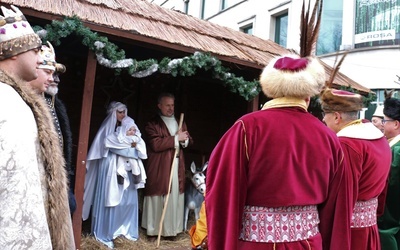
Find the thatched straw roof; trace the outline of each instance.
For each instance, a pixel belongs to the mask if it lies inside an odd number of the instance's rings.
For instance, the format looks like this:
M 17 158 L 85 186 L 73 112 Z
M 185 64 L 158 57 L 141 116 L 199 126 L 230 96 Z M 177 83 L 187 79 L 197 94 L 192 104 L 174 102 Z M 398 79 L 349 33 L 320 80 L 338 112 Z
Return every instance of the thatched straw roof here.
M 172 10 L 167 9 L 143 0 L 37 0 L 33 1 L 21 0 L 1 0 L 2 3 L 11 4 L 20 7 L 25 14 L 51 20 L 66 17 L 78 16 L 80 20 L 92 30 L 127 38 L 132 40 L 156 45 L 189 53 L 197 51 L 210 52 L 221 60 L 261 70 L 275 56 L 289 53 L 288 50 L 270 40 L 266 40 L 237 31 Z M 364 92 L 371 91 L 349 79 L 345 82 L 340 82 L 338 77 L 338 85 L 350 85 Z
M 166 9 L 143 0 L 37 0 L 33 1 L 19 0 L 3 0 L 0 2 L 12 4 L 20 7 L 32 9 L 41 12 L 61 16 L 78 16 L 83 22 L 95 24 L 106 28 L 124 31 L 126 36 L 133 35 L 149 38 L 149 43 L 153 39 L 155 44 L 158 40 L 168 44 L 186 47 L 188 51 L 207 51 L 217 55 L 236 58 L 254 64 L 253 67 L 259 65 L 261 69 L 273 56 L 288 52 L 286 49 L 271 41 L 262 39 L 227 28 L 175 11 Z

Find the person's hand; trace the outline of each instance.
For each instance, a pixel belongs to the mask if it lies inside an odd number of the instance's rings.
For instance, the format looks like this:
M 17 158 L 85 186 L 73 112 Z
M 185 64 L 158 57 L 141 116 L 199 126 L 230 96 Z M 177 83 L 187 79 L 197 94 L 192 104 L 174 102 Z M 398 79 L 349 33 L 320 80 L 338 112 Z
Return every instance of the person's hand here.
M 189 138 L 189 133 L 187 131 L 183 131 L 179 130 L 178 133 L 178 141 L 183 142 L 187 139 Z
M 137 143 L 136 142 L 132 142 L 131 145 L 131 147 L 136 147 Z

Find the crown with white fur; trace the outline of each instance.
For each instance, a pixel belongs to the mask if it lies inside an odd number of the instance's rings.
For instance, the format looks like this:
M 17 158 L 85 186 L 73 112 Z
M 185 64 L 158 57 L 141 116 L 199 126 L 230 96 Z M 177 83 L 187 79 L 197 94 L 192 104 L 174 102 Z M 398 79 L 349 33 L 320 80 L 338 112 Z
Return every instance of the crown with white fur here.
M 319 94 L 325 84 L 325 71 L 323 67 L 319 62 L 317 58 L 310 57 L 302 58 L 296 55 L 287 55 L 289 56 L 284 56 L 273 59 L 264 69 L 260 77 L 260 84 L 265 95 L 271 98 L 290 97 L 305 98 Z
M 35 34 L 31 26 L 27 21 L 25 17 L 21 11 L 15 6 L 11 5 L 12 10 L 1 6 L 3 16 L 0 15 L 0 60 L 4 60 L 11 57 L 25 52 L 34 49 L 41 47 L 41 40 L 37 34 Z

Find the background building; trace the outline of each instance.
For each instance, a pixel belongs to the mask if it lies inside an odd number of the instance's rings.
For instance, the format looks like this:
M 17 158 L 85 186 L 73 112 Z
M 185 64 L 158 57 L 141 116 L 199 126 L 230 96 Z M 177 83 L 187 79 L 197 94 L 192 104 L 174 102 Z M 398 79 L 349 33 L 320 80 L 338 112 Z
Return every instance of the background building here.
M 349 52 L 341 68 L 341 72 L 357 82 L 377 93 L 377 103 L 383 104 L 385 89 L 400 89 L 399 79 L 400 73 L 400 0 L 324 0 L 322 20 L 320 34 L 317 46 L 317 55 L 327 64 L 333 66 L 338 53 Z M 303 0 L 170 0 L 147 0 L 169 9 L 173 9 L 237 30 L 257 36 L 264 39 L 270 39 L 289 49 L 299 50 L 299 36 L 300 18 Z

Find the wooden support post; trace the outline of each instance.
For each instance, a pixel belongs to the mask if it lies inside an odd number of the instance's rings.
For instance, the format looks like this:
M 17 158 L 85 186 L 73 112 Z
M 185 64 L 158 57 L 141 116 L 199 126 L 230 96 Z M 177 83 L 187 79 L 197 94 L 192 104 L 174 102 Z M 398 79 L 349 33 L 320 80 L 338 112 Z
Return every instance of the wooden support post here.
M 75 182 L 75 194 L 77 205 L 76 210 L 73 215 L 73 229 L 76 249 L 80 249 L 82 225 L 82 215 L 83 199 L 84 185 L 86 170 L 86 159 L 87 155 L 90 125 L 94 90 L 97 61 L 93 51 L 89 50 L 88 54 L 86 72 L 82 102 L 79 137 L 77 152 L 77 156 Z

